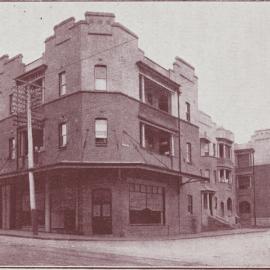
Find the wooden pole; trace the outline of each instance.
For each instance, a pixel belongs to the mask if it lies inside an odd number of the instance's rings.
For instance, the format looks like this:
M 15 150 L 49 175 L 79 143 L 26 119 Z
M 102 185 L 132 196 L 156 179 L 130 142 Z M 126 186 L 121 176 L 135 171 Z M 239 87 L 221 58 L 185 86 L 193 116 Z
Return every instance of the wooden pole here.
M 27 101 L 27 121 L 28 151 L 28 167 L 29 183 L 29 187 L 30 205 L 31 213 L 32 229 L 33 235 L 37 235 L 38 233 L 37 212 L 36 207 L 35 190 L 35 186 L 33 170 L 34 166 L 33 151 L 33 146 L 32 125 L 31 104 L 31 99 L 30 86 L 28 85 L 26 89 Z

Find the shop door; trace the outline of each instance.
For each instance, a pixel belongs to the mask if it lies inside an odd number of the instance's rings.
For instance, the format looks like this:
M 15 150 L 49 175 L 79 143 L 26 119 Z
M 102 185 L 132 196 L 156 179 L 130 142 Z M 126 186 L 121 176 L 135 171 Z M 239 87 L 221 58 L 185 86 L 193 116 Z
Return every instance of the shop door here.
M 112 234 L 112 216 L 111 205 L 112 207 L 111 200 L 111 190 L 109 189 L 97 189 L 92 192 L 92 224 L 93 234 Z

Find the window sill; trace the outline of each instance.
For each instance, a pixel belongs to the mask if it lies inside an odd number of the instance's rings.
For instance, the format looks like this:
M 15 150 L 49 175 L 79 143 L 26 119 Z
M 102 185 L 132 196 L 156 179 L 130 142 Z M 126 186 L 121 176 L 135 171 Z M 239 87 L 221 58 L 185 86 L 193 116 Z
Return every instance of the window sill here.
M 164 224 L 129 224 L 129 226 L 167 226 Z
M 66 150 L 67 149 L 67 145 L 63 146 L 59 146 L 58 149 L 58 150 L 63 151 L 61 150 Z M 44 149 L 44 151 L 45 151 L 45 150 Z
M 102 144 L 96 143 L 95 146 L 98 147 L 107 147 L 107 143 Z

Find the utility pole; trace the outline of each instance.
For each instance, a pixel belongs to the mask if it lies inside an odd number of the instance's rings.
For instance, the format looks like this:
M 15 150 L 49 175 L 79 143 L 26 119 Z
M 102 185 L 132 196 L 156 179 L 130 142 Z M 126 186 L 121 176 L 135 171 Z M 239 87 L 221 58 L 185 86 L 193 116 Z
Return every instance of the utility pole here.
M 34 149 L 33 145 L 32 122 L 33 118 L 32 113 L 33 102 L 32 98 L 32 94 L 36 94 L 31 92 L 33 90 L 32 87 L 38 87 L 32 81 L 28 82 L 23 80 L 17 79 L 16 81 L 21 83 L 21 85 L 17 86 L 16 99 L 17 123 L 17 125 L 21 124 L 22 126 L 26 126 L 27 131 L 28 153 L 28 167 L 29 191 L 31 218 L 32 229 L 33 235 L 38 235 L 38 221 L 36 205 L 35 191 L 34 170 L 34 159 L 33 155 L 34 155 L 33 151 Z M 17 159 L 17 168 L 19 165 Z M 16 138 L 19 138 L 18 133 Z
M 33 171 L 34 167 L 33 150 L 33 142 L 32 127 L 32 123 L 31 102 L 31 88 L 28 84 L 26 87 L 26 93 L 27 97 L 26 101 L 27 119 L 27 129 L 28 149 L 28 167 L 29 187 L 30 207 L 31 213 L 32 229 L 33 235 L 37 235 L 38 233 L 37 211 L 36 209 L 35 188 L 34 175 Z

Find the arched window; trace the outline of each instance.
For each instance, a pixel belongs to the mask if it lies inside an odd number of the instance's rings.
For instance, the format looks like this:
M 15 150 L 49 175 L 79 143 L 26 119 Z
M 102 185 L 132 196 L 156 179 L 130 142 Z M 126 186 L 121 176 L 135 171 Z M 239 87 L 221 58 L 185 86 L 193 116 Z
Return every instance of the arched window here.
M 227 201 L 227 209 L 228 211 L 232 211 L 232 202 L 231 198 L 228 198 Z
M 221 202 L 220 205 L 221 212 L 221 216 L 224 217 L 224 202 Z
M 250 203 L 246 201 L 243 201 L 239 203 L 239 212 L 242 214 L 246 214 L 251 212 L 251 208 Z

